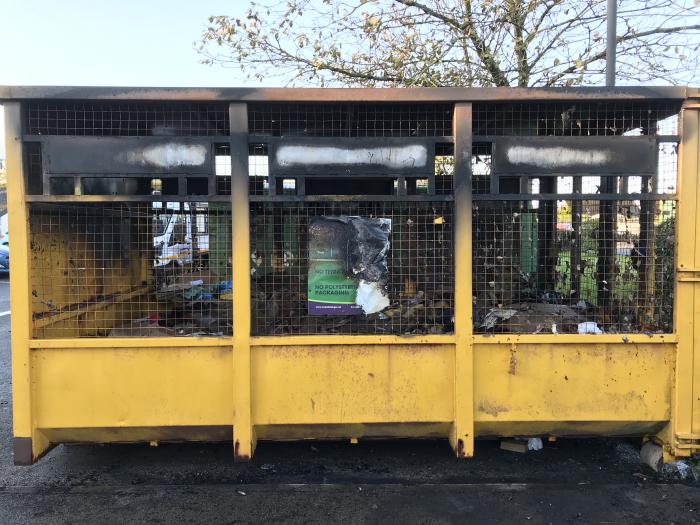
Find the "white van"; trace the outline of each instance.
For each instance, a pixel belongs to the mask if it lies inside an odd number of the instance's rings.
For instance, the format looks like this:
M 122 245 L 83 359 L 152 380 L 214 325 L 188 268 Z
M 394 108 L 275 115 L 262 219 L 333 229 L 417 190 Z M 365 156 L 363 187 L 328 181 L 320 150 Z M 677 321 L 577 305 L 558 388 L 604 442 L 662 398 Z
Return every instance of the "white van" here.
M 208 255 L 209 249 L 209 242 L 206 204 L 192 204 L 192 212 L 190 212 L 190 203 L 185 203 L 182 210 L 180 203 L 167 203 L 164 210 L 161 203 L 153 203 L 153 225 L 154 267 L 161 268 L 171 264 L 183 266 Z

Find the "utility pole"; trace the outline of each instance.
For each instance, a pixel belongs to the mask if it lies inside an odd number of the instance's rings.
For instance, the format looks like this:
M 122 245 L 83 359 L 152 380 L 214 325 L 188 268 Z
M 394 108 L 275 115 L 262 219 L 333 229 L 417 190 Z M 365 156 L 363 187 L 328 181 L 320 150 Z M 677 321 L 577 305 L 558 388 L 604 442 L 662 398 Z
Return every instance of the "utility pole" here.
M 606 87 L 615 87 L 616 65 L 616 33 L 617 11 L 617 0 L 607 0 L 607 34 L 606 65 Z

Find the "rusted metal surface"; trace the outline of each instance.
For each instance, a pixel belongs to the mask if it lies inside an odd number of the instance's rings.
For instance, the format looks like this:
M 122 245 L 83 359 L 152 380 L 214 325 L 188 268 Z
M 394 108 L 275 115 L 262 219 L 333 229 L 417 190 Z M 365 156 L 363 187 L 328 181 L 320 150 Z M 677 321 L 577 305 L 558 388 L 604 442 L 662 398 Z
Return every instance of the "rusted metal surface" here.
M 257 432 L 260 439 L 280 439 L 284 440 L 305 439 L 338 439 L 350 435 L 362 439 L 377 439 L 397 437 L 443 438 L 449 432 L 450 422 L 405 422 L 396 424 L 376 423 L 342 424 L 278 424 L 257 426 Z
M 130 100 L 231 101 L 326 102 L 330 101 L 371 102 L 390 101 L 394 102 L 483 101 L 547 100 L 680 100 L 700 95 L 700 91 L 696 88 L 666 86 L 598 88 L 594 87 L 559 88 L 327 88 L 160 88 L 112 87 L 45 86 L 0 86 L 0 100 L 62 99 L 109 100 Z
M 598 437 L 602 436 L 615 437 L 634 437 L 642 435 L 653 435 L 661 431 L 666 424 L 665 421 L 582 421 L 569 422 L 555 421 L 509 421 L 505 423 L 476 421 L 475 426 L 477 434 L 480 438 L 496 438 L 505 435 L 523 436 L 532 435 L 546 435 L 558 437 Z
M 51 428 L 42 430 L 51 441 L 63 443 L 87 443 L 94 442 L 95 433 L 99 434 L 101 443 L 128 443 L 149 441 L 175 443 L 182 442 L 232 442 L 231 426 L 223 425 L 174 425 L 172 426 L 162 426 L 142 427 L 138 426 L 124 427 L 74 428 Z

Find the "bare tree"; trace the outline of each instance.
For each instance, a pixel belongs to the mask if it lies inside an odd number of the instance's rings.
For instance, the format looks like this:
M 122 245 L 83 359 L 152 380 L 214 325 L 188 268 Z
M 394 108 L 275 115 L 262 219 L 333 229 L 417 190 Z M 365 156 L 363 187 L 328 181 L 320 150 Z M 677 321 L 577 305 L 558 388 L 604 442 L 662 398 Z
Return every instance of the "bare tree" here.
M 314 83 L 322 85 L 378 86 L 565 86 L 602 83 L 604 77 L 606 0 L 287 0 L 261 5 L 251 2 L 245 17 L 212 16 L 197 46 L 205 63 L 238 66 L 252 78 L 277 77 L 288 83 Z M 618 10 L 618 78 L 621 83 L 691 83 L 697 78 L 700 41 L 700 7 L 697 0 L 620 0 Z

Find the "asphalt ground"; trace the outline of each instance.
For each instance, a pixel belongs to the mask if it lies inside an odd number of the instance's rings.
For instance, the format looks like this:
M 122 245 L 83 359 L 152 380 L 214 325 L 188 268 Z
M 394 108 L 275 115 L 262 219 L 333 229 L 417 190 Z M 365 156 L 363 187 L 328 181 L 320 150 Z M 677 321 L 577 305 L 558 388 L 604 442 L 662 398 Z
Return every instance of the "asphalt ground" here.
M 57 446 L 32 467 L 13 466 L 11 418 L 10 315 L 0 315 L 0 524 L 23 523 L 255 523 L 260 522 L 321 523 L 700 523 L 700 487 L 689 482 L 680 483 L 661 477 L 639 463 L 638 441 L 595 439 L 560 440 L 546 444 L 542 451 L 521 454 L 499 450 L 499 441 L 478 441 L 474 460 L 455 461 L 446 440 L 426 441 L 361 441 L 357 446 L 344 442 L 259 443 L 254 459 L 248 464 L 233 464 L 231 444 L 187 445 L 87 445 Z M 0 278 L 0 314 L 9 310 L 9 286 L 6 278 Z

